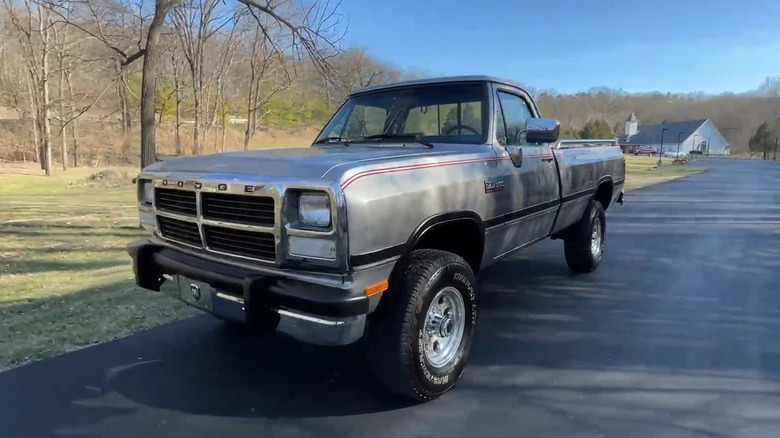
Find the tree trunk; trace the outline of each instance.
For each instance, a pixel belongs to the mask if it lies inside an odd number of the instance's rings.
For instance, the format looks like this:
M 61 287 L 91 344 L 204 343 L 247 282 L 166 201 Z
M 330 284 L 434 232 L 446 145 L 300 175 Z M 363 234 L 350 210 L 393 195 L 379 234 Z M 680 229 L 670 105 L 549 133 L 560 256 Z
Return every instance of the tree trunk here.
M 161 125 L 164 113 L 166 108 L 167 102 L 162 104 L 160 110 L 157 122 L 158 126 Z
M 63 59 L 65 53 L 61 53 L 59 58 L 60 80 L 60 100 L 59 104 L 60 114 L 60 132 L 62 144 L 61 156 L 62 162 L 62 169 L 67 171 L 67 150 L 68 152 L 65 119 L 65 96 L 66 92 L 65 75 Z
M 72 140 L 73 166 L 78 167 L 80 163 L 79 160 L 79 148 L 77 132 L 78 132 L 78 119 L 74 119 L 70 124 L 70 128 Z M 65 80 L 67 85 L 69 102 L 69 107 L 73 109 L 73 96 L 74 96 L 71 78 L 71 72 L 68 72 L 65 76 Z
M 248 104 L 246 119 L 247 117 L 244 139 L 244 149 L 245 151 L 249 149 L 249 142 L 252 137 L 254 133 L 254 125 L 252 122 L 254 118 L 254 112 L 252 106 L 251 97 Z
M 78 136 L 77 137 L 78 129 L 78 120 L 74 120 L 70 126 L 72 138 L 73 148 L 72 147 L 73 153 L 73 167 L 79 167 L 80 163 L 79 151 Z
M 255 44 L 253 45 L 252 56 L 250 60 L 250 72 L 249 87 L 247 98 L 246 128 L 244 138 L 244 149 L 245 151 L 249 149 L 249 142 L 254 133 L 254 126 L 252 122 L 254 112 L 253 109 L 256 106 L 254 97 L 256 93 L 255 87 L 256 67 L 254 60 L 255 50 L 256 50 L 257 40 L 255 40 Z
M 200 140 L 199 136 L 200 132 L 199 128 L 200 126 L 200 102 L 199 97 L 197 92 L 195 92 L 193 97 L 194 111 L 193 138 L 192 154 L 200 154 Z
M 251 137 L 251 134 L 250 129 L 251 131 L 250 121 L 251 111 L 249 111 L 247 115 L 246 127 L 244 135 L 244 149 L 245 151 L 249 149 L 249 141 Z
M 177 94 L 176 113 L 175 118 L 176 116 L 175 127 L 175 139 L 176 155 L 182 155 L 183 153 L 181 141 L 181 118 L 180 101 L 178 95 L 179 93 L 177 88 Z
M 42 104 L 43 142 L 45 154 L 45 176 L 51 176 L 52 152 L 51 135 L 50 112 L 49 80 L 49 30 L 47 24 L 48 20 L 39 19 L 39 28 L 43 42 L 42 52 L 41 75 L 42 99 Z
M 30 106 L 31 112 L 34 116 L 32 121 L 33 141 L 35 152 L 36 161 L 41 165 L 41 169 L 45 169 L 43 161 L 43 157 L 40 144 L 39 125 L 39 114 L 37 93 L 34 93 L 33 79 L 31 71 L 28 79 L 28 90 L 30 97 Z
M 126 77 L 126 73 L 124 68 L 121 64 L 119 60 L 115 60 L 115 65 L 116 69 L 119 74 L 119 79 L 116 84 L 117 88 L 117 96 L 119 101 L 121 118 L 122 132 L 122 155 L 127 158 L 129 158 L 130 152 L 131 140 L 130 136 L 131 122 L 127 99 Z
M 224 152 L 225 150 L 226 137 L 227 121 L 227 116 L 228 116 L 227 112 L 224 108 L 224 91 L 223 94 L 222 98 L 223 102 L 222 104 L 223 108 L 222 115 L 222 120 L 221 151 Z
M 141 107 L 141 167 L 143 168 L 157 161 L 156 155 L 155 134 L 155 114 L 156 80 L 157 65 L 159 60 L 159 40 L 164 27 L 165 18 L 170 9 L 176 5 L 179 1 L 171 1 L 157 0 L 153 19 L 149 26 L 146 45 L 143 68 Z
M 174 64 L 174 83 L 176 100 L 175 105 L 176 105 L 175 112 L 175 141 L 176 155 L 183 155 L 181 140 L 181 105 L 182 99 L 179 80 L 178 71 L 178 66 Z

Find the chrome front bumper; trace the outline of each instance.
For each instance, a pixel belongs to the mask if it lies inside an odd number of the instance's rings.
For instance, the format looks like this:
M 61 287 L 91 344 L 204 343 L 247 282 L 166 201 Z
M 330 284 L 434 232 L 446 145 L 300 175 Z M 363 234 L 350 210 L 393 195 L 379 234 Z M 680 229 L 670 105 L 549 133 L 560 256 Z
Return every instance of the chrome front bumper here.
M 280 308 L 268 308 L 269 312 L 275 315 L 264 322 L 273 324 L 276 332 L 288 335 L 298 340 L 319 345 L 334 346 L 346 345 L 354 342 L 362 337 L 365 327 L 366 315 L 361 315 L 342 317 L 326 317 Z M 208 284 L 179 275 L 173 276 L 166 276 L 167 279 L 175 283 L 178 287 L 169 289 L 171 294 L 185 303 L 209 313 L 218 318 L 242 324 L 246 324 L 246 307 L 243 299 L 235 296 L 217 291 Z
M 145 240 L 132 243 L 127 250 L 133 260 L 136 283 L 143 288 L 160 291 L 162 284 L 168 281 L 175 283 L 175 288 L 165 289 L 187 304 L 207 312 L 221 319 L 232 321 L 262 330 L 271 330 L 290 335 L 299 340 L 315 344 L 336 346 L 353 343 L 362 337 L 369 308 L 369 299 L 364 295 L 354 296 L 351 290 L 339 289 L 287 278 L 261 274 L 232 266 L 205 260 Z

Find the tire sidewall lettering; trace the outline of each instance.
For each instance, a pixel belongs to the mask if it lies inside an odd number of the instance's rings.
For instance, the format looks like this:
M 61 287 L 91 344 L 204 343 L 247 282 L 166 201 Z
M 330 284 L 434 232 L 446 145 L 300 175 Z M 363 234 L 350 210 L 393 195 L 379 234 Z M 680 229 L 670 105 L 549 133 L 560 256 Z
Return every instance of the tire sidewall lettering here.
M 467 270 L 459 265 L 455 264 L 443 267 L 434 274 L 426 286 L 428 291 L 427 296 L 417 316 L 418 323 L 417 338 L 413 351 L 414 359 L 419 365 L 419 376 L 423 384 L 430 385 L 435 388 L 452 385 L 464 368 L 463 356 L 468 353 L 473 339 L 474 327 L 476 327 L 476 294 L 475 287 Z M 424 328 L 426 313 L 436 293 L 447 285 L 455 287 L 461 294 L 464 300 L 466 311 L 471 314 L 469 319 L 467 315 L 464 337 L 458 353 L 449 366 L 443 369 L 436 369 L 429 365 L 425 357 L 424 348 Z

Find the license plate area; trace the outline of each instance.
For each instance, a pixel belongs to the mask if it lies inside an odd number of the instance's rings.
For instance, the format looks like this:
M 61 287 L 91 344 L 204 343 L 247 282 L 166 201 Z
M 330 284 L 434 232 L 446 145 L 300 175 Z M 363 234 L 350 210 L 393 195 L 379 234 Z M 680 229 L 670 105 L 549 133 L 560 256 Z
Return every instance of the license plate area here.
M 207 283 L 181 276 L 177 276 L 179 288 L 179 295 L 181 300 L 188 304 L 205 311 L 211 313 L 219 318 L 244 323 L 246 318 L 245 311 L 245 304 L 243 298 L 232 295 L 217 290 Z

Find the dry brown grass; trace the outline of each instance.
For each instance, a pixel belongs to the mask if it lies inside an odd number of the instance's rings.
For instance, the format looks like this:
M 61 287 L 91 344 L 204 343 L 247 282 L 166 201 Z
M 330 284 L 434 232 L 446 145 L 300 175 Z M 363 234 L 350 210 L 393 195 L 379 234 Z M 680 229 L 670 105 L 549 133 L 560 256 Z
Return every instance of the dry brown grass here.
M 112 123 L 102 123 L 95 121 L 85 121 L 79 124 L 79 154 L 82 165 L 97 166 L 123 164 L 120 158 L 123 141 L 120 125 Z M 31 126 L 27 125 L 29 121 L 15 121 L 0 122 L 0 160 L 16 162 L 32 161 L 36 158 L 31 139 Z M 302 127 L 278 127 L 266 130 L 259 130 L 249 143 L 249 149 L 262 149 L 276 147 L 309 146 L 321 128 Z M 156 128 L 157 152 L 166 155 L 175 154 L 175 129 L 170 123 L 164 123 Z M 224 151 L 232 151 L 243 150 L 244 126 L 240 124 L 229 124 L 225 132 Z M 214 128 L 205 137 L 201 134 L 204 153 L 223 152 L 221 128 Z M 129 156 L 132 164 L 136 164 L 140 153 L 140 129 L 136 126 L 131 131 Z M 192 125 L 183 125 L 180 132 L 183 150 L 188 154 L 192 149 Z M 61 140 L 58 127 L 54 127 L 52 141 L 53 147 L 52 152 L 57 166 L 61 166 Z M 68 135 L 69 149 L 68 164 L 72 165 L 73 159 L 72 155 L 73 147 L 72 141 Z

